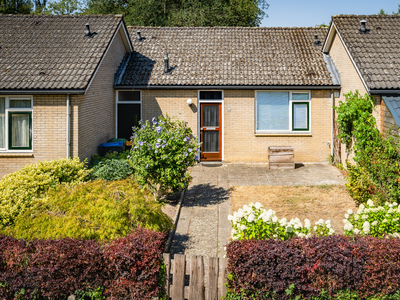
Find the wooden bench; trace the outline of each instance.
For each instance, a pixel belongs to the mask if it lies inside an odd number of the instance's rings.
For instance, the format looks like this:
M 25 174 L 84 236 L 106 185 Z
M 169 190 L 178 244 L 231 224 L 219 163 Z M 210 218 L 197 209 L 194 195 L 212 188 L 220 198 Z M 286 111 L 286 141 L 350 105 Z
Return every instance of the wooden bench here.
M 268 147 L 268 155 L 269 169 L 294 169 L 295 167 L 294 156 L 294 151 L 293 147 L 289 146 L 272 146 Z

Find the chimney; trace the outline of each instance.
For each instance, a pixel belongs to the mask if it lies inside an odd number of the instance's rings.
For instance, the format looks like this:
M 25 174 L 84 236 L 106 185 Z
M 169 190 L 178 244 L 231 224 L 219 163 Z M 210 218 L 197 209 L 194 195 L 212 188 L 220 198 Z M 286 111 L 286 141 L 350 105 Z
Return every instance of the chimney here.
M 168 53 L 165 53 L 164 60 L 165 63 L 164 74 L 167 74 L 169 70 L 169 62 Z
M 141 31 L 137 31 L 137 37 L 136 41 L 138 41 L 138 42 L 142 40 L 141 33 Z
M 360 22 L 361 24 L 360 33 L 365 33 L 367 32 L 366 25 L 367 21 L 365 20 L 361 20 Z
M 321 43 L 318 39 L 318 34 L 315 34 L 315 40 L 314 45 L 317 46 L 321 46 Z

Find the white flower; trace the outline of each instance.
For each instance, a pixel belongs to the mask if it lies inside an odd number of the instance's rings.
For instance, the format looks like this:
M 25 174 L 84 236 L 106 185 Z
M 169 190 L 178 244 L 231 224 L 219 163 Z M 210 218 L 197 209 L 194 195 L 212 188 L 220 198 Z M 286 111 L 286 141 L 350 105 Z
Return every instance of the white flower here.
M 370 223 L 367 221 L 365 221 L 362 226 L 364 228 L 370 228 Z
M 261 203 L 257 202 L 256 202 L 254 206 L 255 206 L 256 209 L 261 209 L 263 207 Z
M 389 222 L 387 221 L 389 220 L 385 219 L 381 222 L 384 223 Z
M 324 225 L 324 221 L 325 220 L 321 219 L 316 222 L 315 221 L 315 225 Z
M 366 234 L 368 234 L 370 230 L 370 228 L 368 227 L 363 227 L 363 232 Z
M 329 235 L 331 235 L 335 233 L 334 229 L 333 228 L 329 228 Z
M 348 219 L 349 218 L 349 214 L 345 214 L 345 218 Z
M 247 229 L 247 226 L 243 224 L 241 226 L 240 224 L 240 228 L 243 232 L 243 230 Z
M 354 217 L 355 220 L 358 220 L 359 219 L 359 215 L 357 213 Z
M 349 222 L 347 219 L 343 219 L 343 223 L 345 224 Z
M 277 218 L 279 217 L 273 216 L 272 218 L 272 222 L 276 223 L 279 219 Z
M 397 202 L 393 202 L 392 205 L 394 206 L 398 206 L 398 203 Z
M 286 226 L 288 223 L 286 218 L 284 218 L 286 217 L 282 218 L 279 222 L 281 226 Z
M 374 205 L 373 201 L 370 199 L 367 201 L 367 205 L 371 207 L 375 206 Z
M 312 226 L 310 220 L 309 219 L 305 219 L 304 222 L 304 227 L 308 229 L 309 231 L 311 227 Z
M 231 221 L 233 220 L 233 216 L 232 215 L 228 215 L 228 220 Z
M 362 219 L 364 220 L 368 219 L 368 215 L 362 215 Z
M 243 207 L 243 211 L 246 212 L 251 212 L 252 210 L 252 208 L 247 205 L 244 205 Z
M 233 242 L 234 240 L 238 240 L 240 238 L 237 236 L 233 236 L 232 238 Z
M 391 208 L 394 206 L 391 204 L 388 205 L 390 209 Z
M 327 224 L 326 227 L 326 228 L 331 229 L 332 228 L 331 224 Z
M 314 226 L 314 230 L 317 231 L 318 227 L 317 229 L 317 226 Z
M 373 221 L 371 224 L 373 226 L 375 226 L 379 223 L 377 221 Z
M 389 208 L 388 212 L 389 214 L 394 212 L 394 209 L 393 208 Z
M 256 218 L 254 214 L 252 213 L 247 217 L 247 221 L 249 222 L 253 222 Z
M 353 213 L 352 209 L 348 209 L 348 214 L 353 214 Z
M 330 220 L 326 220 L 325 223 L 326 224 L 328 225 L 332 223 L 331 222 Z
M 386 201 L 384 205 L 387 206 L 389 205 L 389 202 Z
M 344 230 L 349 231 L 351 231 L 353 229 L 353 225 L 349 222 L 347 222 L 344 226 Z
M 360 230 L 356 228 L 352 231 L 356 234 L 359 234 L 360 232 Z

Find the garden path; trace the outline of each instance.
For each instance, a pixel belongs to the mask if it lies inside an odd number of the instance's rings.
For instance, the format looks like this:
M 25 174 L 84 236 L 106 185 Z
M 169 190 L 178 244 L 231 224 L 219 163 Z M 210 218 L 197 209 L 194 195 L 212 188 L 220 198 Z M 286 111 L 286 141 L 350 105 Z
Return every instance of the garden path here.
M 171 249 L 171 253 L 185 254 L 187 256 L 199 255 L 211 257 L 221 256 L 225 254 L 224 247 L 229 241 L 231 226 L 227 218 L 231 212 L 229 192 L 231 186 L 273 185 L 278 186 L 321 185 L 344 184 L 344 178 L 338 170 L 329 164 L 296 164 L 296 169 L 290 170 L 269 170 L 267 164 L 200 164 L 190 169 L 193 179 L 185 195 Z

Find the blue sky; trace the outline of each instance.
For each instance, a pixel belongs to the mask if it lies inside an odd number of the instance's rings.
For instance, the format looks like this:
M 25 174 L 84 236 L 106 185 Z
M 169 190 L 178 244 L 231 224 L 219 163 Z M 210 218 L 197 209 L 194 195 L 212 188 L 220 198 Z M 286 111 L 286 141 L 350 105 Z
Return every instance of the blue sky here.
M 397 12 L 399 0 L 321 0 L 266 0 L 270 5 L 266 12 L 269 16 L 268 18 L 264 18 L 260 26 L 273 27 L 306 27 L 324 23 L 328 25 L 332 15 L 343 14 L 364 14 L 366 15 L 377 14 L 381 8 L 390 13 L 393 11 Z

